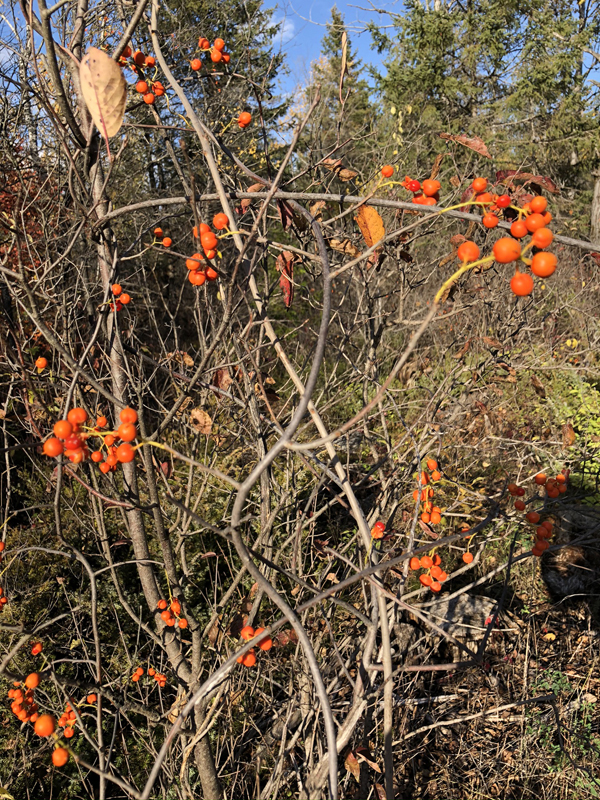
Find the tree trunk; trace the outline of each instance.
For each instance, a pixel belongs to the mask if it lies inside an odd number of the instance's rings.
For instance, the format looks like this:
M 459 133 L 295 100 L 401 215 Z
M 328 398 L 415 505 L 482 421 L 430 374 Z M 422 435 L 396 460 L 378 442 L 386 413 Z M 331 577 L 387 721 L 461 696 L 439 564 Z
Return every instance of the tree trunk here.
M 593 197 L 591 207 L 591 215 L 590 238 L 593 243 L 600 245 L 600 172 L 595 171 L 593 174 L 595 179 Z

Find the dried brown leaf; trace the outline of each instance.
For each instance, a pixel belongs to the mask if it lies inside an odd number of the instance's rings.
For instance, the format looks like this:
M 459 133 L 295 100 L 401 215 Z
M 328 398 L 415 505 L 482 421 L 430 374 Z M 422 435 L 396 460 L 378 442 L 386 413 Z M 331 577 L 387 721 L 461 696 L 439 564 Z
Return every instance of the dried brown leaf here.
M 565 449 L 570 447 L 574 445 L 576 440 L 576 435 L 573 427 L 571 423 L 565 423 L 562 427 L 562 438 L 563 446 Z
M 468 137 L 462 134 L 458 135 L 454 135 L 446 133 L 438 134 L 443 140 L 450 141 L 460 144 L 476 152 L 480 155 L 491 160 L 491 156 L 483 140 L 478 137 Z
M 93 121 L 103 137 L 107 139 L 117 134 L 121 127 L 125 110 L 127 85 L 119 65 L 104 51 L 91 47 L 87 52 L 80 65 L 80 81 L 82 94 Z
M 202 409 L 196 408 L 190 412 L 190 423 L 196 432 L 201 434 L 208 435 L 211 433 L 212 427 L 212 419 L 209 414 Z
M 496 172 L 496 181 L 510 187 L 515 181 L 522 182 L 524 185 L 533 184 L 545 189 L 551 193 L 556 194 L 560 193 L 559 189 L 556 185 L 553 180 L 546 176 L 541 176 L 530 173 L 522 172 L 518 170 L 505 170 Z
M 246 189 L 246 193 L 253 193 L 262 191 L 265 188 L 263 184 L 258 183 L 250 186 Z M 241 213 L 245 213 L 245 212 L 251 204 L 253 200 L 246 198 L 241 200 Z
M 346 757 L 344 764 L 346 768 L 353 776 L 358 783 L 360 780 L 360 765 L 356 757 L 351 750 Z
M 276 266 L 281 275 L 279 281 L 283 296 L 285 306 L 288 308 L 291 306 L 293 299 L 293 291 L 294 287 L 293 280 L 293 271 L 295 255 L 289 251 L 283 250 L 277 258 L 276 262 Z
M 322 212 L 326 205 L 326 201 L 318 201 L 309 206 L 309 210 L 312 216 L 317 220 L 322 220 Z

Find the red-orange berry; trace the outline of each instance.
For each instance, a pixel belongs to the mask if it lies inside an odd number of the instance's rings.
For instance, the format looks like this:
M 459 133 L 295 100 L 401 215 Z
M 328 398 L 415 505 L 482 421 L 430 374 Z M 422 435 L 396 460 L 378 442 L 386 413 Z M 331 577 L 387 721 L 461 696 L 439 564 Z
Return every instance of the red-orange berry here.
M 533 279 L 527 273 L 523 273 L 516 271 L 510 283 L 511 289 L 516 296 L 522 297 L 530 295 L 534 287 Z
M 467 564 L 473 563 L 472 562 L 474 558 L 473 554 L 469 552 L 465 552 L 462 556 L 462 560 Z
M 483 216 L 482 221 L 483 224 L 486 228 L 491 229 L 497 226 L 499 222 L 498 217 L 492 213 L 488 213 Z
M 472 185 L 473 190 L 478 193 L 485 191 L 487 184 L 487 179 L 482 177 L 478 177 L 473 180 Z
M 465 241 L 458 247 L 457 254 L 459 259 L 464 262 L 476 262 L 480 255 L 480 248 L 472 241 Z
M 147 93 L 149 88 L 147 83 L 148 82 L 141 80 L 136 83 L 136 91 L 141 94 L 145 94 Z
M 392 176 L 394 172 L 394 167 L 390 165 L 386 165 L 381 168 L 381 173 L 384 178 L 388 178 Z
M 507 237 L 503 237 L 495 242 L 493 249 L 493 253 L 495 260 L 499 263 L 509 263 L 518 259 L 521 252 L 521 246 L 514 239 Z
M 196 58 L 190 62 L 190 66 L 193 71 L 197 71 L 201 69 L 202 65 L 202 63 L 200 59 Z
M 241 112 L 238 118 L 238 122 L 239 126 L 243 128 L 250 124 L 252 118 L 250 112 Z
M 538 252 L 533 256 L 530 269 L 536 276 L 544 278 L 550 276 L 555 272 L 557 264 L 557 258 L 553 253 L 545 252 Z

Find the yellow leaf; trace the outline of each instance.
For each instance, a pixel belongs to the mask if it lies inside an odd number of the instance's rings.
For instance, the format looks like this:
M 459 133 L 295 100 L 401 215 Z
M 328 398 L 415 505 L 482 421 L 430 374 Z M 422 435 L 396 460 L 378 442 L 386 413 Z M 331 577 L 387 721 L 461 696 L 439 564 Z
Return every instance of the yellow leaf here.
M 13 795 L 8 792 L 8 790 L 1 786 L 0 787 L 0 800 L 14 800 L 14 799 Z
M 368 247 L 372 247 L 376 243 L 385 237 L 385 229 L 382 218 L 374 208 L 363 204 L 360 208 L 355 218 Z
M 546 633 L 542 638 L 546 641 L 550 641 L 549 642 L 555 641 L 556 637 L 557 636 L 553 633 L 549 632 L 550 633 Z
M 94 122 L 103 137 L 107 139 L 117 134 L 122 125 L 126 102 L 126 83 L 119 65 L 104 51 L 91 47 L 87 52 L 81 63 L 80 70 L 80 78 L 82 94 Z

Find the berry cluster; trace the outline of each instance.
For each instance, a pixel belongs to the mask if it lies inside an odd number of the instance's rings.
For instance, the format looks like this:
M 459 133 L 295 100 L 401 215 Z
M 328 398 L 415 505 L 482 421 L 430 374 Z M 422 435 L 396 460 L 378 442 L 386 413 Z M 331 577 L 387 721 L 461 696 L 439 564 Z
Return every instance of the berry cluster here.
M 168 237 L 165 237 L 162 228 L 156 227 L 153 232 L 156 240 L 160 240 L 160 242 L 164 247 L 169 248 L 172 244 L 172 239 Z
M 425 179 L 422 183 L 417 180 L 413 179 L 406 175 L 401 184 L 404 188 L 413 193 L 412 203 L 429 206 L 437 205 L 439 201 L 439 192 L 441 185 L 439 181 L 431 179 Z
M 158 672 L 151 666 L 148 670 L 148 675 L 153 678 L 157 683 L 160 688 L 165 688 L 167 680 L 165 675 Z M 141 667 L 137 667 L 131 678 L 134 683 L 138 682 L 144 674 L 144 669 Z
M 371 531 L 371 535 L 372 539 L 378 540 L 383 538 L 385 530 L 385 524 L 381 521 L 377 521 Z
M 426 488 L 416 489 L 413 493 L 413 501 L 422 501 L 422 512 L 420 518 L 425 524 L 440 524 L 442 517 L 441 509 L 431 503 L 434 495 L 434 489 L 429 486 L 430 481 L 436 482 L 441 479 L 441 474 L 438 469 L 438 464 L 435 459 L 429 458 L 426 463 L 427 470 L 423 470 L 420 474 L 420 478 L 421 486 Z
M 153 56 L 147 56 L 139 50 L 132 53 L 131 47 L 127 46 L 119 60 L 120 66 L 128 66 L 139 78 L 135 87 L 136 91 L 143 96 L 144 102 L 149 105 L 154 104 L 155 98 L 160 97 L 166 93 L 162 83 L 151 79 L 144 72 L 144 67 L 149 70 L 155 67 L 156 61 Z
M 204 253 L 197 252 L 185 261 L 188 272 L 188 279 L 194 286 L 201 286 L 207 281 L 213 281 L 218 277 L 218 273 L 207 261 L 213 260 L 218 254 L 217 248 L 218 238 L 207 223 L 200 223 L 199 230 L 197 226 L 193 226 L 193 237 L 200 240 Z M 213 216 L 213 225 L 216 230 L 222 230 L 228 227 L 229 223 L 228 216 L 222 212 Z
M 180 617 L 181 609 L 181 605 L 178 599 L 174 598 L 169 605 L 166 599 L 160 599 L 157 604 L 157 608 L 161 611 L 161 617 L 167 626 L 171 627 L 175 626 L 176 621 L 179 628 L 184 629 L 188 627 L 188 621 L 184 617 Z
M 240 636 L 245 642 L 260 636 L 266 628 L 262 627 L 255 629 L 251 626 L 247 625 L 240 630 Z M 254 647 L 246 653 L 237 658 L 237 662 L 242 664 L 247 667 L 253 667 L 256 663 L 256 657 Z M 257 643 L 258 647 L 264 651 L 270 650 L 273 645 L 272 639 L 269 635 L 260 639 Z
M 442 584 L 448 577 L 447 573 L 441 568 L 441 558 L 437 553 L 432 556 L 426 555 L 420 558 L 414 557 L 410 558 L 409 566 L 411 570 L 416 571 L 422 569 L 427 571 L 419 574 L 419 580 L 422 585 L 430 588 L 430 590 L 437 593 L 441 591 Z
M 527 522 L 536 526 L 536 536 L 533 543 L 532 554 L 538 557 L 549 547 L 548 540 L 552 537 L 553 525 L 550 519 L 540 522 L 542 516 L 536 511 L 529 511 L 524 515 Z M 567 491 L 568 470 L 566 474 L 562 472 L 557 474 L 555 478 L 548 478 L 545 473 L 538 473 L 534 478 L 536 485 L 544 488 L 549 499 L 555 499 Z M 509 493 L 514 497 L 520 498 L 525 495 L 525 490 L 521 487 L 511 483 L 508 487 Z M 520 499 L 514 501 L 514 507 L 519 511 L 525 511 L 526 503 Z
M 230 60 L 230 54 L 224 51 L 225 45 L 224 39 L 216 38 L 211 48 L 209 40 L 204 37 L 200 37 L 198 41 L 198 47 L 201 51 L 201 55 L 208 53 L 213 64 L 222 62 L 228 64 Z M 190 61 L 190 66 L 193 71 L 199 71 L 202 67 L 202 63 L 201 58 L 196 57 Z
M 110 311 L 120 311 L 124 306 L 130 304 L 131 298 L 129 294 L 122 291 L 121 285 L 117 283 L 112 285 L 111 290 L 113 295 L 116 299 L 114 305 L 112 302 L 110 305 Z
M 116 470 L 118 463 L 128 463 L 134 460 L 136 447 L 130 444 L 137 436 L 137 413 L 133 408 L 125 407 L 120 414 L 120 424 L 115 431 L 102 431 L 108 425 L 106 417 L 102 416 L 97 418 L 95 427 L 83 427 L 88 418 L 87 412 L 82 408 L 70 409 L 66 419 L 56 422 L 53 429 L 54 437 L 49 438 L 43 445 L 43 452 L 50 457 L 56 457 L 63 454 L 74 464 L 78 464 L 90 457 L 92 461 L 99 464 L 99 468 L 104 474 Z M 86 441 L 92 437 L 100 438 L 105 452 L 101 449 L 90 452 Z M 122 444 L 116 444 L 120 439 Z
M 32 673 L 24 680 L 25 691 L 22 690 L 20 682 L 16 681 L 12 684 L 15 688 L 8 690 L 8 698 L 12 700 L 10 708 L 12 713 L 22 722 L 30 722 L 34 723 L 39 719 L 38 706 L 34 699 L 34 691 L 38 686 L 40 682 L 40 677 L 38 673 Z
M 70 702 L 67 702 L 63 713 L 58 720 L 58 726 L 63 728 L 63 736 L 68 739 L 73 737 L 75 733 L 76 718 L 76 714 Z M 90 695 L 90 697 L 94 697 L 94 702 L 96 698 L 95 695 Z

